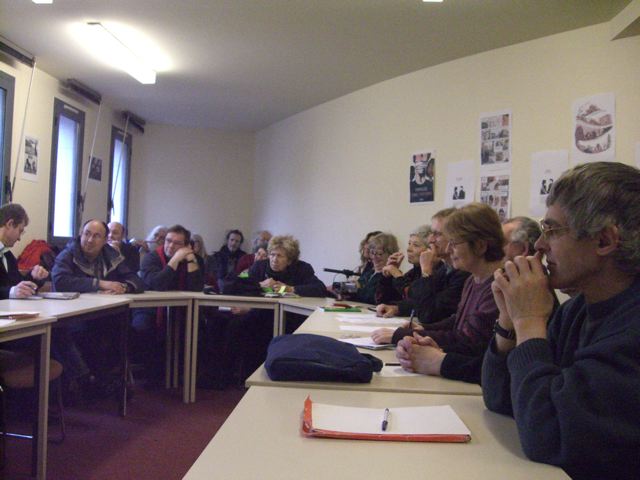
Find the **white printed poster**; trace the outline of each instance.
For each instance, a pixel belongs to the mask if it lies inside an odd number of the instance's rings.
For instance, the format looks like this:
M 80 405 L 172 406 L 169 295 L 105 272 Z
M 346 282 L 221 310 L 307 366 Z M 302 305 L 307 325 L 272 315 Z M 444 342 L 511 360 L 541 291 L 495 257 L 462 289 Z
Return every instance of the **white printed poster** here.
M 569 167 L 568 150 L 558 150 L 556 151 L 545 151 L 537 152 L 532 154 L 531 170 L 530 197 L 530 215 L 536 218 L 544 216 L 546 209 L 546 200 L 548 195 L 555 180 Z
M 34 182 L 38 182 L 39 141 L 37 138 L 29 136 L 25 136 L 24 155 L 24 159 L 23 168 L 21 172 L 21 178 L 28 181 Z
M 497 212 L 501 222 L 510 217 L 510 175 L 506 172 L 497 172 L 499 173 L 488 175 L 482 175 L 480 185 L 480 202 L 488 205 Z
M 476 178 L 474 174 L 474 163 L 473 160 L 454 162 L 448 164 L 444 207 L 459 207 L 474 201 L 475 186 Z
M 601 161 L 615 161 L 615 97 L 613 93 L 608 93 L 582 98 L 574 101 L 572 111 L 573 123 L 573 133 L 571 153 L 572 160 L 574 165 L 590 162 Z
M 480 161 L 482 169 L 501 170 L 511 167 L 511 145 L 512 113 L 508 110 L 498 112 L 482 114 L 480 118 Z
M 409 170 L 409 180 L 410 204 L 417 203 L 430 202 L 434 201 L 435 169 L 435 150 L 424 150 L 413 154 Z

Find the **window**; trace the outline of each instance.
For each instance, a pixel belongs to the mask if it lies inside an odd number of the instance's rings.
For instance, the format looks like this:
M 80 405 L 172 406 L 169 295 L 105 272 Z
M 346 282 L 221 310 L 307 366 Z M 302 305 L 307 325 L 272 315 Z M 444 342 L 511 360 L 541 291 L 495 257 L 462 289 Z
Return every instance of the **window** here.
M 0 178 L 2 178 L 2 188 L 0 188 L 0 204 L 6 203 L 9 199 L 9 191 L 11 183 L 11 141 L 12 135 L 13 113 L 14 88 L 15 84 L 14 78 L 0 71 Z
M 128 192 L 132 143 L 132 138 L 130 134 L 127 135 L 125 140 L 123 131 L 116 127 L 112 127 L 111 151 L 110 160 L 110 173 L 108 207 L 108 222 L 116 221 L 121 223 L 126 226 L 128 218 Z
M 53 136 L 52 143 L 49 213 L 48 239 L 51 243 L 61 246 L 76 235 L 80 219 L 79 205 L 84 134 L 84 113 L 56 98 L 54 102 Z

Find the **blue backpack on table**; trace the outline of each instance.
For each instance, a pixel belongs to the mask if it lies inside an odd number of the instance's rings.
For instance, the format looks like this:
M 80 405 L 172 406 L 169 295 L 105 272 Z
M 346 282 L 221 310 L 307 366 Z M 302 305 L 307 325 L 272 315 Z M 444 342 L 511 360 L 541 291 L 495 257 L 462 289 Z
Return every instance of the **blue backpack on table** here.
M 267 372 L 270 378 L 275 381 L 327 381 L 340 382 L 367 383 L 371 381 L 373 373 L 381 370 L 383 365 L 381 360 L 369 354 L 361 354 L 355 346 L 329 337 L 311 334 L 294 334 L 292 335 L 283 335 L 273 338 L 269 346 L 265 366 Z

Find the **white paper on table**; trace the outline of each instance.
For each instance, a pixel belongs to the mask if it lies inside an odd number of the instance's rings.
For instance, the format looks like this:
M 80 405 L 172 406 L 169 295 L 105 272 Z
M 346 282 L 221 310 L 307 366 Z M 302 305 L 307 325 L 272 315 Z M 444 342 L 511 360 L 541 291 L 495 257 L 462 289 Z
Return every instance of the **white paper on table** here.
M 341 323 L 359 324 L 374 325 L 397 327 L 407 323 L 407 319 L 399 317 L 390 317 L 386 318 L 382 317 L 355 318 L 343 317 L 338 317 L 338 321 Z
M 341 325 L 340 324 L 339 329 L 345 331 L 351 331 L 364 332 L 371 333 L 381 327 L 377 326 L 371 326 L 349 325 Z
M 395 348 L 395 345 L 391 344 L 379 344 L 375 343 L 371 337 L 358 337 L 356 338 L 340 338 L 339 341 L 351 344 L 357 347 L 369 349 L 374 350 L 382 350 L 386 349 Z
M 404 370 L 401 366 L 384 365 L 380 372 L 373 373 L 375 375 L 385 377 L 408 377 L 423 376 L 422 374 L 411 372 Z
M 0 328 L 11 324 L 15 322 L 15 320 L 13 319 L 0 319 Z
M 381 424 L 384 413 L 384 408 L 362 408 L 314 403 L 312 411 L 312 421 L 314 429 L 344 432 L 352 432 L 378 434 L 411 434 L 472 435 L 469 430 L 455 412 L 450 405 L 413 407 L 389 407 L 389 426 L 385 432 L 381 432 Z
M 40 314 L 36 311 L 0 311 L 0 318 L 21 319 L 36 317 Z

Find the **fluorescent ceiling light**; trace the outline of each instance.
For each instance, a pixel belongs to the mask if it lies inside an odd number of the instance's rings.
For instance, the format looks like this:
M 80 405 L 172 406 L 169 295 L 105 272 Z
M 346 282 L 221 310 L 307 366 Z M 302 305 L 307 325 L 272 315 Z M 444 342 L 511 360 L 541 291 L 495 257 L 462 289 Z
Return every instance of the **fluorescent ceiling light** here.
M 33 0 L 31 1 L 35 4 L 52 4 L 53 2 L 53 0 Z
M 124 71 L 143 84 L 156 84 L 156 71 L 149 66 L 146 61 L 134 53 L 134 45 L 126 44 L 103 25 L 98 22 L 88 22 L 87 26 L 90 33 L 91 48 L 94 54 L 106 62 Z
M 441 3 L 444 1 L 442 0 L 422 0 L 424 4 L 425 3 Z

